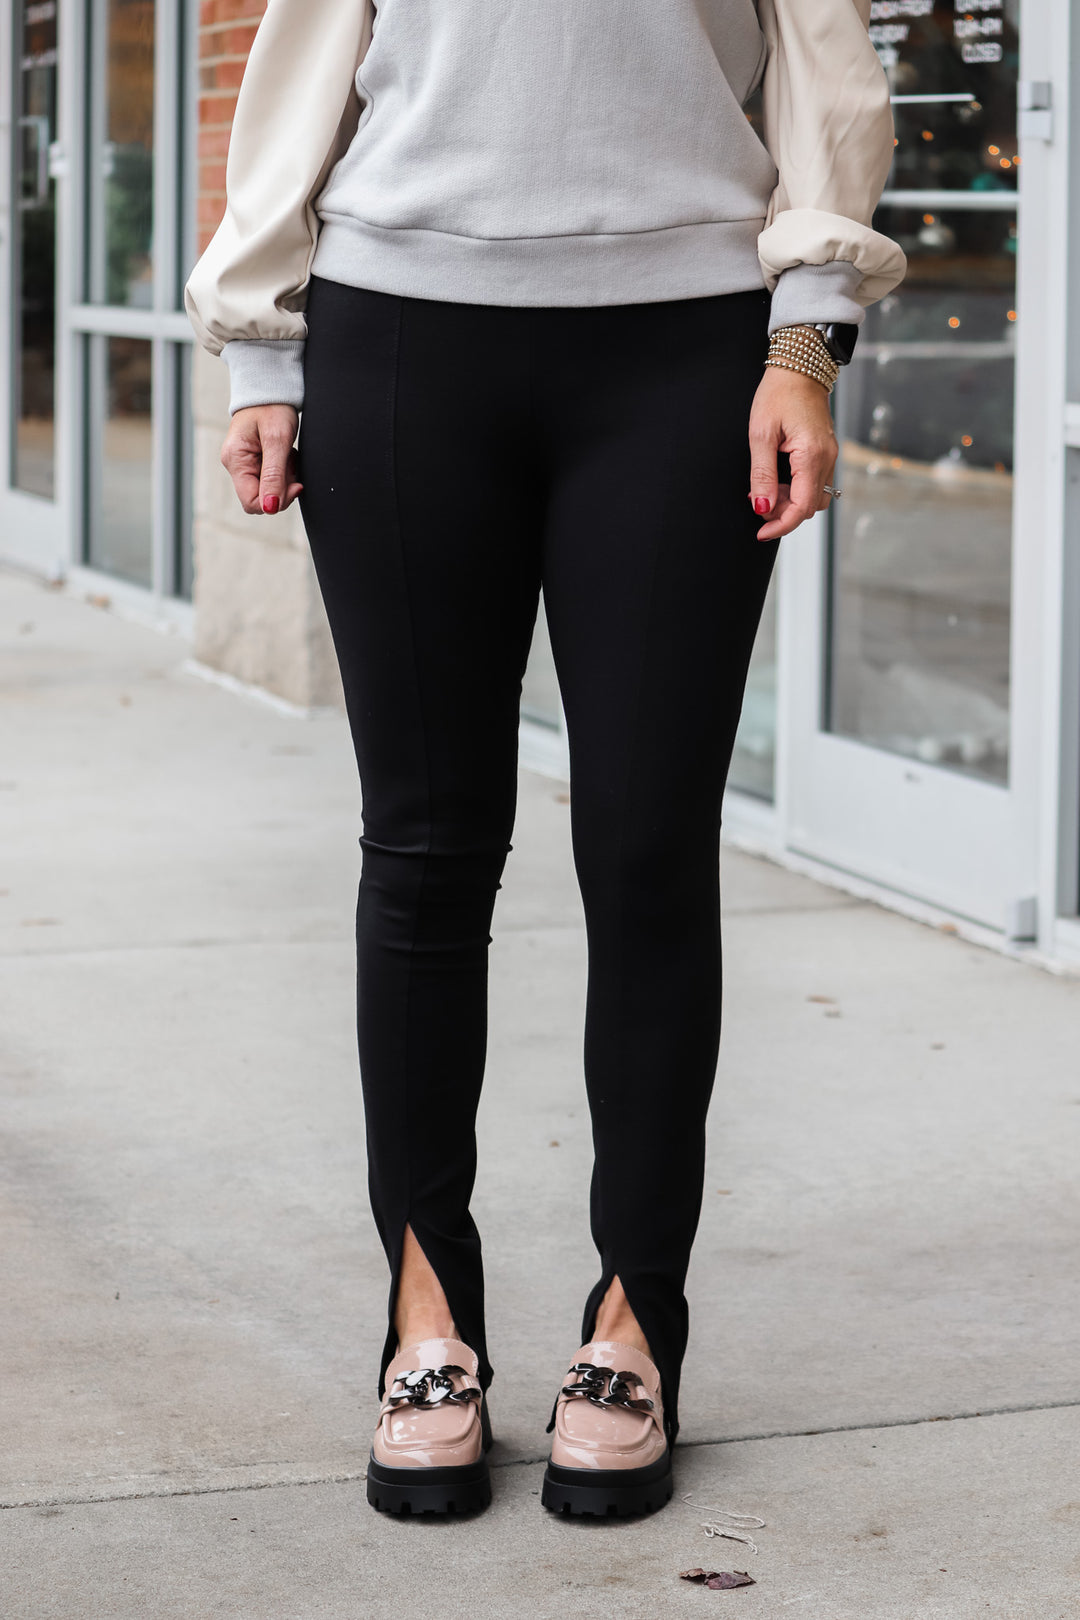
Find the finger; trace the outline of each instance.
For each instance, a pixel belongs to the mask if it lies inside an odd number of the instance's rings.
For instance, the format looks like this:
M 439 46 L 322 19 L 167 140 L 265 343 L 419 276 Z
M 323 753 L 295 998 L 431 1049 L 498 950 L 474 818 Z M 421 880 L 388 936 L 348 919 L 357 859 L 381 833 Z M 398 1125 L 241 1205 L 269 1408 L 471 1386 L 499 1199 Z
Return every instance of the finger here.
M 260 512 L 259 495 L 259 478 L 257 473 L 250 469 L 230 469 L 234 488 L 243 510 L 251 516 Z
M 280 510 L 285 510 L 294 502 L 303 489 L 303 483 L 297 478 L 298 466 L 298 458 L 296 448 L 292 447 L 288 454 L 285 473 L 285 491 L 282 498 Z
M 766 541 L 779 538 L 780 532 L 780 524 L 790 504 L 790 486 L 781 483 L 778 487 L 777 500 L 771 517 L 757 532 L 756 539 Z
M 260 459 L 257 447 L 249 443 L 227 442 L 220 458 L 230 476 L 237 496 L 245 512 L 254 514 L 261 510 L 259 503 L 259 479 Z
M 779 539 L 791 533 L 816 512 L 816 504 L 807 505 L 796 500 L 793 492 L 786 495 L 782 494 L 772 520 L 763 526 L 758 532 L 757 538 L 761 540 Z
M 288 484 L 292 446 L 292 435 L 277 426 L 265 426 L 262 430 L 262 462 L 259 486 L 259 503 L 263 514 L 273 515 L 282 510 Z
M 766 516 L 774 511 L 780 494 L 777 465 L 777 452 L 780 434 L 778 428 L 763 422 L 760 426 L 752 421 L 750 428 L 751 472 L 749 498 L 756 514 L 760 516 Z
M 777 518 L 777 531 L 774 537 L 780 538 L 792 533 L 808 519 L 816 515 L 817 509 L 816 504 L 804 505 L 791 498 L 785 504 L 783 514 Z
M 831 456 L 822 455 L 819 449 L 804 456 L 792 455 L 792 473 L 791 500 L 810 514 L 817 511 L 824 494 L 824 486 L 828 481 L 827 470 L 832 462 Z
M 258 433 L 245 416 L 234 415 L 228 435 L 222 447 L 220 459 L 230 476 L 238 499 L 244 511 L 251 516 L 262 510 L 259 503 L 259 481 L 261 465 L 261 448 Z

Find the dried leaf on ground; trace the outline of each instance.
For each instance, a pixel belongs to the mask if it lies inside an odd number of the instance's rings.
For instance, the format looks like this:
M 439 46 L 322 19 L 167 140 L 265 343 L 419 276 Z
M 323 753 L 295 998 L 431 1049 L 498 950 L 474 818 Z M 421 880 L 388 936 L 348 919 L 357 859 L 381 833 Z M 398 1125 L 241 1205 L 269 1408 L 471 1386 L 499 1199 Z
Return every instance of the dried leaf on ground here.
M 714 1590 L 731 1589 L 756 1583 L 748 1573 L 736 1571 L 728 1572 L 706 1571 L 700 1568 L 680 1572 L 680 1578 L 697 1583 Z

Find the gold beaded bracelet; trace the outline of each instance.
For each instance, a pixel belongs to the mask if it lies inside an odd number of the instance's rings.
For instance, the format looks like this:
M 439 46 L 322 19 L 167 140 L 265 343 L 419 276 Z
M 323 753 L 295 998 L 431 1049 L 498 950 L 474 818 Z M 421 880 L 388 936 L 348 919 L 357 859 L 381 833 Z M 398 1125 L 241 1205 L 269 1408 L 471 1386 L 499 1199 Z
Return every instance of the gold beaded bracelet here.
M 808 375 L 825 387 L 827 393 L 831 394 L 839 374 L 839 366 L 828 351 L 821 333 L 812 326 L 797 325 L 779 328 L 772 336 L 766 364 Z

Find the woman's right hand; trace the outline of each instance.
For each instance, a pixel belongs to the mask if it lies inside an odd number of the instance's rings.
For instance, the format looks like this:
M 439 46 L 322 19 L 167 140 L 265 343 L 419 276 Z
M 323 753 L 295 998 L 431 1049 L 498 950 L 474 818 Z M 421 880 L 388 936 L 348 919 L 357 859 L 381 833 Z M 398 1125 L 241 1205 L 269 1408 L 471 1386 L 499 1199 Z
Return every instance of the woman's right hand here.
M 272 515 L 284 510 L 294 501 L 303 488 L 296 478 L 297 458 L 294 446 L 299 424 L 298 411 L 291 405 L 269 404 L 244 408 L 234 412 L 221 452 L 221 461 L 231 476 L 238 499 L 246 513 Z

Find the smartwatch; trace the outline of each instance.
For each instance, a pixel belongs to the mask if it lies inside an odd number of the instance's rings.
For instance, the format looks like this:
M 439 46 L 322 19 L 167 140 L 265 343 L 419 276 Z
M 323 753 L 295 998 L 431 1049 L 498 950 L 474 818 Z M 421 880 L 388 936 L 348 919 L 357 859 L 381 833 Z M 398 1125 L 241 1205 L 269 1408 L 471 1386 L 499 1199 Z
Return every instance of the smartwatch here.
M 855 324 L 835 323 L 812 323 L 816 330 L 820 332 L 828 352 L 837 365 L 843 366 L 851 363 L 860 328 Z

